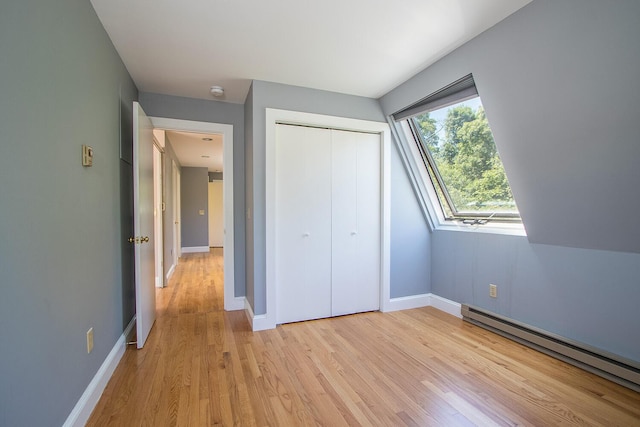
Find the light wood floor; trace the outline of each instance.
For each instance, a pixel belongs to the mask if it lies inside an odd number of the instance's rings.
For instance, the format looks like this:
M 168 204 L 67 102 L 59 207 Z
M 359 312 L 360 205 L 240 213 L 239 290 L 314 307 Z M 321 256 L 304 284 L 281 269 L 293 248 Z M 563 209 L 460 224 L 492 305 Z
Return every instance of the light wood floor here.
M 312 425 L 335 426 L 465 426 L 516 425 L 539 426 L 568 425 L 640 426 L 640 394 L 563 363 L 431 308 L 417 309 L 384 314 L 376 312 L 279 326 L 274 330 L 252 333 L 243 312 L 223 312 L 222 256 L 218 249 L 209 254 L 189 254 L 184 256 L 168 287 L 157 291 L 158 318 L 144 350 L 128 349 L 88 422 L 88 426 L 299 426 Z

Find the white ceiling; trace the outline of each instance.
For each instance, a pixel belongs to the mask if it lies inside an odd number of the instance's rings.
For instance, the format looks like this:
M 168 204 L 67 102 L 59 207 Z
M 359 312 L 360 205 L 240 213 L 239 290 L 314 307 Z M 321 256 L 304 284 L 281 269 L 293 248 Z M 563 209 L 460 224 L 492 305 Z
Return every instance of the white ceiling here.
M 165 131 L 166 138 L 170 141 L 173 149 L 182 167 L 206 167 L 209 172 L 223 172 L 223 139 L 222 135 L 212 134 L 204 134 L 174 131 Z M 204 140 L 203 138 L 211 139 L 211 141 Z
M 376 98 L 381 96 L 459 46 L 527 4 L 529 0 L 183 0 L 90 0 L 100 19 L 140 91 L 196 98 L 213 99 L 208 91 L 213 84 L 225 87 L 225 96 L 220 100 L 243 104 L 252 79 L 262 80 Z
M 378 98 L 456 48 L 527 4 L 532 0 L 181 0 L 90 0 L 139 91 L 244 104 L 251 81 L 256 79 L 374 98 Z M 205 136 L 170 131 L 169 138 L 182 166 L 206 166 L 210 171 L 222 170 L 222 142 L 208 144 L 201 140 Z M 210 96 L 211 85 L 222 85 L 226 91 L 222 99 Z

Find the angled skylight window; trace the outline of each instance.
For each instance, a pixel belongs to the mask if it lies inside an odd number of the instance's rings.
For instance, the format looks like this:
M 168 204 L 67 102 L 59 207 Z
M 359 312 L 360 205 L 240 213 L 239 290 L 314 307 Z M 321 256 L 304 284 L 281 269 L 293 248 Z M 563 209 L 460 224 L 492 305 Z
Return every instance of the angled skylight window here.
M 416 143 L 429 177 L 434 188 L 434 193 L 445 220 L 457 220 L 469 224 L 483 224 L 489 221 L 520 221 L 520 217 L 479 96 L 472 75 L 468 75 L 394 115 L 395 121 L 406 121 L 404 128 L 408 139 Z

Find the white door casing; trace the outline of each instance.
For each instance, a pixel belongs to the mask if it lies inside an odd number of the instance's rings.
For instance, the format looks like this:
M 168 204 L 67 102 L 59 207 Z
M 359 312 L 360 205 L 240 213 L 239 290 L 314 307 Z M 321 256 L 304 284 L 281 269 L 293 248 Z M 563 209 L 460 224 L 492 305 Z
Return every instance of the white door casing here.
M 154 217 L 153 212 L 154 190 L 153 163 L 153 125 L 138 103 L 134 101 L 133 134 L 134 202 L 134 236 L 135 254 L 134 269 L 135 273 L 137 348 L 142 348 L 150 332 L 156 317 L 155 290 L 154 277 L 155 273 L 154 232 Z

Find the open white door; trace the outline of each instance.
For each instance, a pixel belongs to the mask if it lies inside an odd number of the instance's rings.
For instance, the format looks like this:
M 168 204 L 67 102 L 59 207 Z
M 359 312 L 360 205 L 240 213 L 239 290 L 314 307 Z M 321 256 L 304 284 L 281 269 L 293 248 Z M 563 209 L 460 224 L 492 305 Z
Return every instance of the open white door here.
M 134 205 L 135 282 L 136 302 L 137 348 L 142 348 L 149 334 L 155 320 L 156 312 L 154 274 L 154 217 L 153 210 L 154 192 L 153 169 L 153 125 L 138 103 L 134 101 L 133 134 Z

